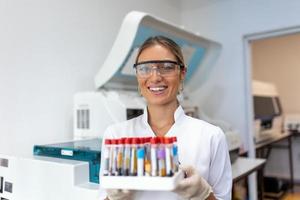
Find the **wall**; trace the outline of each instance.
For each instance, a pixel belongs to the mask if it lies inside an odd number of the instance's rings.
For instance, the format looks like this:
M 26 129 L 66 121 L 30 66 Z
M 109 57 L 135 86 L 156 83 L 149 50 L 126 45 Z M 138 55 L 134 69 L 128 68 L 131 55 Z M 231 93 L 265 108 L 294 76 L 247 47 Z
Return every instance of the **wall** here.
M 300 21 L 299 15 L 300 11 L 300 2 L 296 0 L 285 1 L 283 0 L 246 0 L 242 1 L 238 0 L 226 0 L 202 1 L 191 0 L 187 1 L 181 1 L 182 13 L 182 23 L 189 29 L 199 33 L 204 36 L 220 42 L 223 46 L 223 50 L 216 64 L 209 81 L 194 95 L 200 98 L 199 105 L 206 113 L 215 118 L 226 120 L 237 128 L 240 132 L 245 143 L 246 143 L 247 125 L 248 125 L 246 107 L 248 103 L 246 98 L 245 83 L 245 78 L 250 75 L 246 74 L 244 62 L 243 36 L 249 34 L 277 29 L 299 25 Z
M 218 0 L 208 1 L 188 0 L 182 1 L 166 0 L 162 1 L 130 0 L 126 1 L 82 0 L 29 0 L 25 1 L 17 0 L 1 0 L 0 5 L 0 94 L 0 152 L 12 154 L 20 152 L 31 154 L 32 144 L 37 144 L 62 141 L 72 138 L 72 106 L 73 94 L 81 91 L 94 90 L 93 79 L 95 75 L 108 53 L 116 36 L 122 20 L 126 13 L 131 10 L 140 10 L 155 14 L 177 24 L 181 22 L 187 28 L 209 38 L 219 41 L 223 46 L 223 50 L 216 64 L 210 79 L 199 91 L 194 94 L 195 99 L 199 99 L 199 107 L 212 117 L 226 120 L 237 128 L 245 139 L 247 128 L 245 105 L 245 72 L 243 60 L 243 54 L 242 37 L 246 34 L 299 25 L 300 2 L 296 0 L 285 1 L 281 0 L 247 0 L 243 1 L 235 0 Z
M 298 82 L 300 71 L 300 33 L 297 34 L 289 35 L 254 41 L 251 45 L 252 51 L 253 77 L 255 79 L 274 83 L 276 86 L 280 95 L 283 111 L 286 113 L 300 113 L 300 95 L 298 91 L 300 91 L 300 85 Z M 265 173 L 268 175 L 274 175 L 284 177 L 289 177 L 289 171 L 285 164 L 288 162 L 287 150 L 273 149 L 267 165 L 267 169 Z M 293 138 L 293 154 L 295 178 L 300 182 L 300 141 L 298 137 Z
M 300 59 L 299 61 L 300 53 L 300 33 L 298 34 L 288 35 L 284 36 L 261 40 L 255 41 L 252 44 L 252 48 L 253 78 L 258 80 L 262 80 L 275 83 L 278 89 L 281 98 L 281 102 L 285 113 L 300 113 L 300 93 L 296 91 L 300 91 L 299 77 L 300 73 Z
M 84 0 L 0 0 L 0 7 L 0 105 L 0 152 L 7 154 L 31 154 L 33 144 L 53 143 L 72 139 L 72 106 L 73 96 L 75 92 L 94 90 L 93 80 L 95 75 L 108 53 L 112 45 L 125 14 L 132 10 L 137 10 L 149 12 L 173 22 L 180 22 L 180 13 L 178 1 L 168 0 L 161 1 L 133 0 L 124 1 Z

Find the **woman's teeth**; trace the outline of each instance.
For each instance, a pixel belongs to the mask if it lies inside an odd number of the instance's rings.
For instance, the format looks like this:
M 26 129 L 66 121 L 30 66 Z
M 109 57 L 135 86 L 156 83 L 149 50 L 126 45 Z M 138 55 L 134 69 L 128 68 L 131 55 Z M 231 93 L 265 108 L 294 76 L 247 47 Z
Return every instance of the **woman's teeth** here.
M 158 91 L 162 91 L 167 88 L 164 86 L 160 87 L 149 87 L 150 90 L 156 92 Z

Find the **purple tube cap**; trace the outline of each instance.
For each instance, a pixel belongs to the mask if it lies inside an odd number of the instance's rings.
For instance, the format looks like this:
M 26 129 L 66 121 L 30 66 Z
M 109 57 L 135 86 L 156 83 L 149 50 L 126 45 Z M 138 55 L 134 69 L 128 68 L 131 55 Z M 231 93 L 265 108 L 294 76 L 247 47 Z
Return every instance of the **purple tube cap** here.
M 157 154 L 158 159 L 165 159 L 165 150 L 163 149 L 158 149 Z

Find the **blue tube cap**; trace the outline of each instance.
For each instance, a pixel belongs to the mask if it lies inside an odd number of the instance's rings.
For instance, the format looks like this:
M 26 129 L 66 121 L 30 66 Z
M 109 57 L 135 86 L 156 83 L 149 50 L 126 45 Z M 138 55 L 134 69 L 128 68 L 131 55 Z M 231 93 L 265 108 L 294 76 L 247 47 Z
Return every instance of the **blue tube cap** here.
M 178 153 L 178 147 L 177 146 L 173 146 L 173 154 L 175 157 Z
M 145 151 L 144 148 L 140 148 L 139 150 L 138 148 L 137 154 L 138 160 L 140 158 L 144 159 L 145 155 Z

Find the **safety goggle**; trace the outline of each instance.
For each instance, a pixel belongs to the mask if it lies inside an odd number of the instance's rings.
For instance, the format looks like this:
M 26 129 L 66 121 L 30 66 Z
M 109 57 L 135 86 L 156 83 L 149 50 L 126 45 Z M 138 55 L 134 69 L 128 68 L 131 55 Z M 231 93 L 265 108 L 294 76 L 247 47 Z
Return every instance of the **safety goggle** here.
M 150 60 L 152 61 L 147 61 L 134 64 L 134 66 L 133 66 L 136 70 L 136 72 L 139 77 L 146 78 L 152 75 L 153 71 L 156 70 L 156 74 L 157 73 L 162 76 L 173 76 L 177 74 L 178 74 L 178 69 L 184 69 L 184 65 L 178 62 L 170 60 Z

